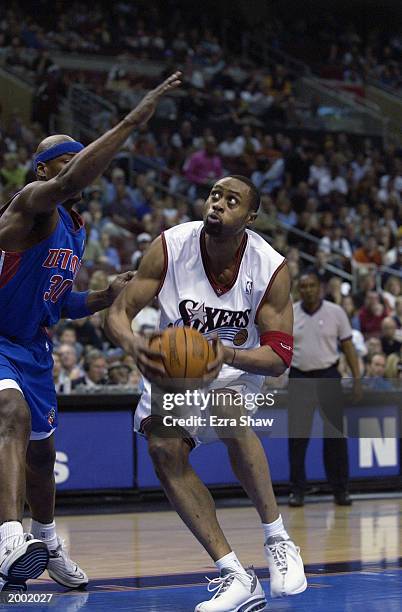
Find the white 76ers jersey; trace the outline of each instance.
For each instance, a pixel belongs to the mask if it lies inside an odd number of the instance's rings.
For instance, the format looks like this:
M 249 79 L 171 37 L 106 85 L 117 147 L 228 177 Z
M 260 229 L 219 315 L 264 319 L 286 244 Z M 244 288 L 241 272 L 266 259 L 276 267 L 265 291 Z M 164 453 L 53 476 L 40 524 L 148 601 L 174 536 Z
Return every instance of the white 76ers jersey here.
M 158 296 L 161 312 L 160 327 L 187 325 L 193 327 L 207 338 L 217 332 L 223 344 L 234 348 L 249 349 L 259 346 L 259 333 L 256 323 L 258 310 L 264 297 L 269 291 L 276 274 L 285 262 L 284 257 L 277 252 L 261 237 L 253 231 L 247 230 L 238 252 L 234 277 L 230 285 L 222 286 L 215 283 L 208 268 L 202 220 L 182 224 L 167 230 L 162 236 L 165 253 L 165 276 Z M 241 375 L 242 371 L 224 364 L 218 380 L 235 379 Z

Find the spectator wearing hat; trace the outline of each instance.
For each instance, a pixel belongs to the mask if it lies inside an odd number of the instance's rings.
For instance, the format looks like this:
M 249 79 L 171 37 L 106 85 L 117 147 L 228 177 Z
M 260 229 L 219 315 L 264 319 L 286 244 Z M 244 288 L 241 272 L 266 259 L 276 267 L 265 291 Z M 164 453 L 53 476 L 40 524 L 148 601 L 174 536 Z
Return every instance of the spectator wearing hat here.
M 149 247 L 152 241 L 152 238 L 150 234 L 146 232 L 141 232 L 137 237 L 137 250 L 133 254 L 131 258 L 132 269 L 137 270 L 143 256 Z

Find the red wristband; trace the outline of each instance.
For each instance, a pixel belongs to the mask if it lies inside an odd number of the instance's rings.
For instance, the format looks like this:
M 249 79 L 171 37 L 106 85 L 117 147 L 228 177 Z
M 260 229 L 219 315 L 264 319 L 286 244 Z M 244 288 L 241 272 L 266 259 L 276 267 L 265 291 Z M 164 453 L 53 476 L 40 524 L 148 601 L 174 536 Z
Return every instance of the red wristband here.
M 268 331 L 260 336 L 260 346 L 269 345 L 275 353 L 283 360 L 287 367 L 290 367 L 292 359 L 293 353 L 294 340 L 292 335 L 279 331 Z

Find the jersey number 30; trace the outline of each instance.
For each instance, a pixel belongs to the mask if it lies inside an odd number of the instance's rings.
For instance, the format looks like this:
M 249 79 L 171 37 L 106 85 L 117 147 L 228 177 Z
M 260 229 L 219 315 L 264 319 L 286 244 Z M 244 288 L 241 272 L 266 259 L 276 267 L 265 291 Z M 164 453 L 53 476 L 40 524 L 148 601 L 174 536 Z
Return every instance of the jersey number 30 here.
M 65 279 L 60 275 L 55 275 L 51 276 L 49 289 L 44 293 L 44 301 L 50 301 L 55 304 L 61 296 L 71 287 L 73 283 L 73 279 Z

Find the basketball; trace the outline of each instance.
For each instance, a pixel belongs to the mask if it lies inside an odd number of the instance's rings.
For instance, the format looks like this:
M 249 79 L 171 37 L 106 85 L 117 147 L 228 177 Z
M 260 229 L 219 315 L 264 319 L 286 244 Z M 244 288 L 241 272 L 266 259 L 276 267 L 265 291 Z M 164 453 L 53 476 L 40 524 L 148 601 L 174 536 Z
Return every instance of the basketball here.
M 164 359 L 164 366 L 170 378 L 185 379 L 193 379 L 200 378 L 205 374 L 208 363 L 215 359 L 214 349 L 207 341 L 201 333 L 192 328 L 186 327 L 170 327 L 163 331 L 161 336 L 153 338 L 150 344 L 151 349 L 163 352 L 166 355 Z

